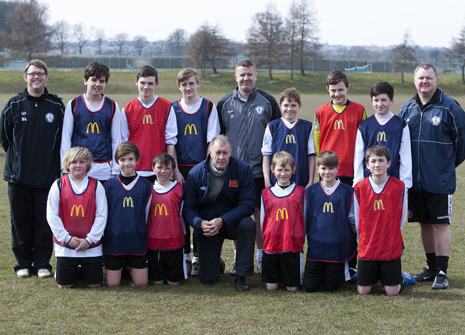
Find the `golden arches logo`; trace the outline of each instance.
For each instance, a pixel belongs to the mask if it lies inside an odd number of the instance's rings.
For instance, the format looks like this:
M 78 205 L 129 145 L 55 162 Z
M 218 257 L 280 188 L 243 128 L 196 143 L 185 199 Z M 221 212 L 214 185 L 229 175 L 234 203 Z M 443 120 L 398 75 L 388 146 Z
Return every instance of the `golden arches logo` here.
M 325 202 L 323 208 L 323 213 L 327 213 L 326 212 L 330 213 L 334 213 L 333 206 L 334 205 L 330 202 Z
M 340 129 L 344 130 L 345 129 L 344 126 L 344 122 L 341 120 L 336 120 L 334 126 L 334 130 Z
M 377 142 L 383 141 L 384 142 L 388 141 L 387 140 L 386 134 L 383 130 L 382 132 L 378 132 L 377 137 Z
M 132 197 L 125 197 L 123 200 L 123 207 L 134 207 L 133 201 Z
M 195 124 L 187 124 L 185 127 L 184 135 L 188 134 L 187 133 L 188 128 L 189 130 L 189 135 L 193 134 L 192 133 L 192 128 L 194 131 L 194 135 L 198 135 L 198 134 Z
M 293 134 L 289 134 L 287 135 L 286 136 L 286 144 L 290 143 L 294 143 L 294 144 L 296 143 L 295 136 Z
M 374 211 L 379 210 L 385 210 L 384 205 L 382 200 L 375 200 L 374 205 Z
M 78 205 L 73 205 L 71 211 L 70 215 L 72 218 L 74 212 L 77 218 L 78 217 L 81 210 L 81 213 L 82 211 L 81 217 L 85 217 L 85 215 L 84 210 L 82 205 L 76 206 Z
M 143 117 L 143 124 L 153 124 L 152 117 L 153 116 L 149 115 L 145 114 Z
M 165 216 L 168 216 L 167 208 L 166 208 L 165 204 L 159 205 L 161 204 L 157 204 L 155 207 L 154 214 L 155 217 L 157 214 L 157 208 L 158 210 L 159 215 L 162 215 L 162 212 L 164 208 L 164 212 Z
M 286 208 L 281 208 L 283 209 L 278 209 L 276 215 L 276 221 L 280 220 L 278 218 L 280 214 L 280 216 L 282 221 L 285 217 L 285 219 L 288 219 L 288 212 Z
M 94 123 L 90 122 L 87 127 L 86 132 L 87 133 L 89 133 L 89 127 L 91 127 L 91 132 L 94 133 L 96 127 L 97 133 L 98 134 L 100 134 L 99 128 L 97 123 L 95 121 Z

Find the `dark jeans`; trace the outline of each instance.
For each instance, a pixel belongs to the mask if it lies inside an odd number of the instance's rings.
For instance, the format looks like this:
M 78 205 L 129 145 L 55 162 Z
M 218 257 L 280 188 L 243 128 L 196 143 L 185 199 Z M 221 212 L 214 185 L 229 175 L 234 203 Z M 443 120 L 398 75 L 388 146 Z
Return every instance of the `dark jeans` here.
M 222 228 L 218 234 L 212 237 L 204 237 L 197 241 L 199 254 L 199 278 L 202 283 L 207 284 L 215 283 L 219 280 L 220 272 L 220 258 L 224 239 L 237 240 L 236 259 L 236 275 L 245 277 L 248 276 L 253 276 L 254 264 L 254 255 L 256 228 L 256 222 L 250 217 L 245 217 L 238 222 L 232 227 L 226 229 Z
M 46 207 L 49 188 L 30 188 L 11 183 L 8 183 L 8 193 L 10 204 L 11 227 L 12 237 L 12 249 L 18 263 L 14 268 L 15 274 L 17 270 L 27 268 L 33 273 L 40 269 L 47 269 L 51 271 L 50 259 L 52 255 L 53 247 L 53 236 L 46 219 Z

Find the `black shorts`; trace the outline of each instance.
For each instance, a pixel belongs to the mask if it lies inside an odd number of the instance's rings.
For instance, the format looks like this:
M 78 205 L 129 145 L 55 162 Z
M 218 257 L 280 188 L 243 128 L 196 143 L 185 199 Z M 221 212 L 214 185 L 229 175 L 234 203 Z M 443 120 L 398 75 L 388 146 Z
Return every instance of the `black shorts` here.
M 304 283 L 304 287 L 305 291 L 309 292 L 313 292 L 317 290 L 322 283 L 324 283 L 324 287 L 326 291 L 334 291 L 338 289 L 340 285 L 346 281 L 346 267 L 348 272 L 348 267 L 347 262 L 342 263 L 338 263 L 317 261 L 311 261 L 307 260 L 305 266 Z
M 186 181 L 187 177 L 187 176 L 189 172 L 194 166 L 184 166 L 178 165 L 178 169 L 181 174 L 184 178 Z
M 161 251 L 148 250 L 148 276 L 149 280 L 154 281 L 161 281 L 165 279 L 171 282 L 179 282 L 183 279 L 185 279 L 185 269 L 184 252 L 183 248 L 175 250 Z
M 265 186 L 264 177 L 257 177 L 259 178 L 254 178 L 255 186 L 255 192 L 256 202 L 255 207 L 257 208 L 261 208 L 261 198 L 262 192 L 265 188 Z
M 59 285 L 71 285 L 75 283 L 78 275 L 78 267 L 80 264 L 82 278 L 85 284 L 90 285 L 95 285 L 103 283 L 102 255 L 96 257 L 87 257 L 83 258 L 69 257 L 56 257 L 56 272 L 55 276 L 56 280 Z
M 139 269 L 143 269 L 148 267 L 147 254 L 143 255 L 111 255 L 104 253 L 105 261 L 105 268 L 109 270 L 121 270 L 125 264 L 126 265 L 132 268 Z
M 302 252 L 277 254 L 268 254 L 264 252 L 263 255 L 262 281 L 266 283 L 277 283 L 281 282 L 288 287 L 300 287 L 302 284 L 303 256 Z
M 375 284 L 381 279 L 381 283 L 386 286 L 393 286 L 397 285 L 402 284 L 403 280 L 401 273 L 401 262 L 400 258 L 394 260 L 388 261 L 374 261 L 360 260 L 359 258 L 358 264 L 357 281 L 357 285 L 364 286 L 372 286 Z
M 408 191 L 408 222 L 416 222 L 436 224 L 451 223 L 452 201 L 452 194 L 436 194 L 423 191 Z

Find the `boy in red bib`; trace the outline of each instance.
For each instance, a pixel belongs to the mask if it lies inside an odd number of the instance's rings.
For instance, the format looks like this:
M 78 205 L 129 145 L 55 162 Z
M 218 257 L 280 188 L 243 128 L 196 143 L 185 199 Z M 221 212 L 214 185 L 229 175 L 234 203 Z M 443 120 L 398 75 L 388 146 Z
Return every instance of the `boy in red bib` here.
M 55 254 L 57 262 L 56 278 L 59 288 L 70 288 L 74 285 L 77 278 L 78 266 L 80 266 L 83 281 L 88 287 L 95 288 L 100 286 L 103 280 L 102 261 L 102 249 L 101 240 L 107 219 L 107 202 L 103 186 L 95 179 L 87 175 L 92 165 L 92 155 L 88 149 L 81 147 L 75 147 L 68 150 L 63 158 L 63 164 L 65 171 L 69 173 L 56 181 L 51 187 L 47 203 L 47 220 L 54 235 L 55 247 Z
M 266 288 L 271 291 L 278 289 L 280 280 L 286 286 L 288 291 L 293 292 L 297 291 L 302 284 L 303 256 L 303 247 L 305 235 L 305 222 L 303 208 L 304 188 L 289 180 L 296 169 L 294 158 L 288 152 L 282 151 L 275 154 L 272 159 L 271 169 L 277 180 L 276 184 L 263 190 L 261 202 L 261 229 L 263 240 L 263 264 L 262 281 L 266 283 Z
M 392 296 L 399 294 L 401 290 L 403 280 L 401 270 L 401 257 L 403 249 L 403 241 L 401 231 L 407 216 L 407 201 L 406 190 L 403 182 L 394 177 L 387 175 L 387 170 L 391 163 L 391 157 L 389 149 L 381 145 L 375 145 L 368 149 L 365 156 L 366 164 L 372 174 L 355 185 L 354 207 L 356 231 L 359 237 L 359 265 L 357 281 L 357 289 L 359 294 L 365 295 L 370 293 L 373 286 L 380 279 L 385 288 L 386 294 Z
M 148 271 L 149 279 L 156 285 L 162 285 L 165 277 L 169 286 L 177 286 L 182 279 L 187 279 L 187 271 L 183 251 L 185 230 L 181 218 L 181 208 L 182 186 L 177 181 L 173 181 L 169 179 L 175 167 L 175 162 L 172 156 L 166 153 L 160 153 L 153 159 L 152 166 L 157 178 L 153 186 L 152 197 L 147 224 Z

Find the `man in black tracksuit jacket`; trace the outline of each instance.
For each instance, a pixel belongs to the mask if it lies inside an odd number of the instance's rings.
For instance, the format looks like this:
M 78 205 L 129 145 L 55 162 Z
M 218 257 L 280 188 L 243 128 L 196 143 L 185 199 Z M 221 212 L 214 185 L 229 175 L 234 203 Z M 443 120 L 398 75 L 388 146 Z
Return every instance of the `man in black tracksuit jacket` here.
M 39 60 L 32 60 L 27 63 L 24 75 L 27 86 L 25 90 L 9 100 L 3 109 L 0 118 L 0 143 L 7 154 L 4 172 L 4 180 L 8 182 L 8 193 L 10 205 L 12 240 L 12 249 L 17 261 L 14 271 L 20 277 L 28 277 L 31 272 L 36 273 L 42 278 L 50 276 L 52 268 L 50 262 L 53 246 L 53 237 L 46 219 L 46 205 L 48 193 L 52 184 L 60 175 L 60 149 L 63 115 L 65 108 L 60 98 L 54 95 L 49 94 L 45 86 L 48 76 L 48 71 L 45 63 Z

